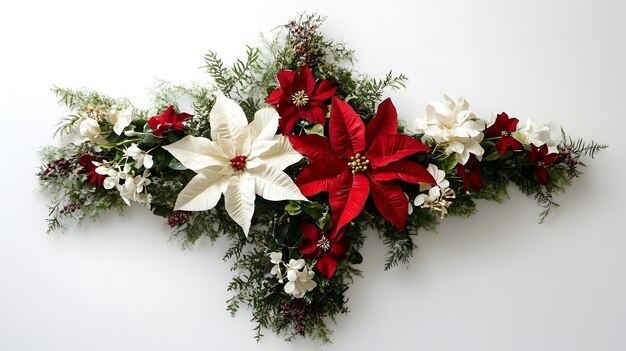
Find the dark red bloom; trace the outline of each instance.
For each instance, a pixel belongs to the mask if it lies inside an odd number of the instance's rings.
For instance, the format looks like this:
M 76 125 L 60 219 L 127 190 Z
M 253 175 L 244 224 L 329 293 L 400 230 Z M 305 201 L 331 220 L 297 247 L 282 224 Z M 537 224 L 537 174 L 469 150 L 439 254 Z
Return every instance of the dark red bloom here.
M 498 138 L 495 144 L 500 155 L 504 154 L 508 148 L 515 150 L 523 150 L 523 145 L 511 135 L 516 129 L 519 120 L 516 118 L 509 118 L 505 112 L 497 115 L 496 121 L 484 131 L 486 137 L 491 138 Z
M 550 176 L 546 166 L 552 165 L 559 157 L 559 154 L 555 153 L 548 153 L 548 148 L 546 144 L 544 144 L 538 148 L 533 144 L 531 144 L 531 151 L 528 156 L 530 162 L 534 169 L 534 173 L 536 178 L 540 184 L 545 185 L 549 182 Z
M 325 101 L 331 98 L 336 93 L 336 87 L 328 80 L 323 80 L 316 84 L 312 74 L 307 66 L 302 66 L 299 73 L 289 70 L 282 70 L 276 75 L 281 87 L 274 90 L 266 100 L 266 103 L 276 105 L 275 108 L 280 116 L 279 126 L 284 136 L 289 134 L 298 120 L 301 118 L 317 124 L 324 125 L 326 120 L 327 105 Z
M 339 260 L 343 258 L 345 254 L 349 249 L 349 243 L 344 239 L 342 239 L 343 229 L 338 232 L 332 229 L 324 231 L 314 224 L 309 222 L 301 222 L 300 229 L 305 240 L 298 246 L 298 251 L 307 259 L 317 259 L 317 268 L 325 277 L 330 278 L 333 276 L 337 268 Z
M 170 105 L 161 115 L 151 117 L 147 123 L 154 132 L 155 136 L 162 137 L 165 132 L 171 129 L 182 130 L 186 127 L 184 125 L 182 122 L 193 117 L 194 116 L 186 113 L 175 113 L 174 106 Z
M 87 154 L 80 157 L 78 161 L 82 169 L 77 172 L 79 174 L 83 174 L 87 175 L 88 183 L 91 184 L 95 184 L 98 188 L 102 187 L 103 182 L 107 176 L 96 173 L 96 167 L 93 163 L 93 161 L 100 162 L 102 161 L 98 159 L 91 155 Z
M 480 173 L 480 163 L 473 154 L 465 165 L 457 164 L 457 172 L 459 176 L 463 178 L 463 188 L 466 192 L 470 188 L 477 192 L 481 190 L 483 186 L 483 182 Z
M 425 168 L 415 162 L 401 159 L 407 156 L 430 150 L 427 146 L 409 136 L 397 134 L 398 123 L 396 110 L 389 98 L 379 105 L 375 118 L 366 126 L 349 104 L 335 97 L 332 99 L 329 138 L 316 135 L 290 136 L 290 141 L 296 150 L 306 155 L 310 162 L 301 172 L 295 181 L 304 196 L 310 196 L 323 192 L 329 192 L 329 200 L 336 230 L 340 229 L 356 217 L 363 208 L 371 190 L 374 202 L 381 215 L 397 227 L 403 230 L 408 212 L 408 200 L 399 184 L 391 180 L 397 179 L 416 184 L 421 182 L 435 184 L 435 180 Z

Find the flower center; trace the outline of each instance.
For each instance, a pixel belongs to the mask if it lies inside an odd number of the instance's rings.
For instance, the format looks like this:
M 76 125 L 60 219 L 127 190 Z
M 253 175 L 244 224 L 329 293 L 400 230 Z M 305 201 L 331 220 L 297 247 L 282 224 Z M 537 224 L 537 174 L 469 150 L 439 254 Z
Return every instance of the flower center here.
M 316 246 L 321 248 L 321 250 L 325 252 L 325 251 L 329 250 L 331 245 L 330 241 L 325 237 L 327 236 L 322 235 L 322 236 L 317 242 Z
M 247 156 L 243 155 L 238 155 L 231 159 L 230 162 L 231 166 L 236 170 L 234 171 L 244 171 L 247 160 Z
M 355 155 L 350 157 L 350 162 L 348 162 L 348 166 L 351 168 L 352 174 L 355 174 L 359 172 L 363 172 L 367 170 L 370 163 L 370 162 L 366 157 L 366 156 L 359 154 L 361 153 L 356 153 Z
M 536 166 L 539 167 L 545 166 L 545 163 L 541 161 L 540 161 L 536 163 Z
M 301 90 L 291 95 L 293 104 L 297 107 L 302 107 L 306 105 L 308 103 L 309 99 L 304 90 Z
M 506 131 L 501 131 L 501 136 L 504 137 L 509 137 L 509 133 Z

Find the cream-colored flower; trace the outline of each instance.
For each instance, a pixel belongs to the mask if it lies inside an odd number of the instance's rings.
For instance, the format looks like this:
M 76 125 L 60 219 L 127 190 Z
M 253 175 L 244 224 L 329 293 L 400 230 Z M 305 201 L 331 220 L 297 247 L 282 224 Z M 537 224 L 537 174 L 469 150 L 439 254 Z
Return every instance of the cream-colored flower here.
M 528 118 L 526 122 L 523 126 L 518 126 L 518 130 L 511 135 L 520 142 L 527 145 L 533 144 L 538 147 L 546 144 L 548 148 L 548 153 L 558 153 L 558 142 L 554 134 L 549 125 L 538 126 L 529 120 Z
M 284 291 L 289 294 L 290 294 L 296 298 L 300 298 L 304 297 L 305 293 L 314 289 L 318 284 L 313 280 L 315 274 L 313 271 L 309 271 L 305 266 L 301 272 L 299 271 L 295 272 L 294 279 L 290 279 L 290 281 L 285 284 Z
M 483 134 L 482 132 L 485 128 L 485 122 L 478 118 L 469 108 L 469 103 L 462 97 L 456 102 L 444 95 L 445 102 L 431 102 L 426 109 L 426 118 L 422 120 L 417 120 L 417 131 L 424 134 L 423 141 L 431 140 L 438 144 L 445 145 L 446 154 L 457 153 L 459 158 L 459 163 L 464 164 L 469 160 L 470 154 L 474 154 L 480 160 L 484 152 L 480 144 L 483 139 Z

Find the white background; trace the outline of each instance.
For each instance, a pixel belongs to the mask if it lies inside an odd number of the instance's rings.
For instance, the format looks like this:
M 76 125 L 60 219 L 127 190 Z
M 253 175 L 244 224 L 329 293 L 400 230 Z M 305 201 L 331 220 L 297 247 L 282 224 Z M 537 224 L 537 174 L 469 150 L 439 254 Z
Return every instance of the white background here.
M 187 350 L 236 349 L 309 350 L 321 348 L 315 341 L 284 342 L 270 333 L 258 344 L 254 342 L 250 313 L 245 309 L 233 319 L 224 311 L 231 266 L 220 259 L 228 243 L 220 239 L 214 246 L 203 240 L 187 251 L 169 239 L 161 220 L 141 208 L 132 208 L 122 220 L 110 213 L 99 221 L 48 236 L 45 225 L 47 196 L 38 193 L 35 174 L 40 146 L 54 142 L 51 137 L 55 122 L 68 111 L 57 104 L 49 90 L 52 85 L 75 88 L 85 87 L 129 98 L 142 107 L 148 103 L 146 91 L 159 77 L 176 82 L 205 81 L 202 56 L 208 50 L 217 50 L 227 63 L 244 54 L 244 44 L 257 44 L 260 30 L 271 35 L 271 29 L 304 10 L 319 11 L 329 16 L 323 31 L 330 37 L 347 41 L 358 52 L 358 70 L 379 77 L 391 68 L 410 76 L 408 90 L 390 93 L 405 121 L 421 118 L 427 103 L 445 94 L 468 97 L 478 115 L 490 119 L 503 110 L 518 118 L 563 125 L 571 135 L 611 144 L 559 200 L 561 205 L 542 226 L 536 223 L 539 210 L 533 202 L 512 189 L 510 200 L 502 204 L 480 202 L 478 214 L 469 219 L 448 218 L 436 233 L 422 232 L 416 240 L 420 248 L 409 266 L 383 272 L 384 247 L 375 234 L 370 236 L 363 251 L 365 279 L 357 280 L 349 291 L 351 314 L 340 317 L 330 350 L 373 350 L 390 346 L 426 350 L 626 350 L 626 232 L 623 228 L 626 112 L 624 108 L 626 3 L 617 1 L 474 1 L 383 2 L 379 1 L 273 1 L 221 2 L 155 1 L 137 4 L 120 1 L 4 1 L 0 6 L 1 195 L 0 228 L 0 350 Z

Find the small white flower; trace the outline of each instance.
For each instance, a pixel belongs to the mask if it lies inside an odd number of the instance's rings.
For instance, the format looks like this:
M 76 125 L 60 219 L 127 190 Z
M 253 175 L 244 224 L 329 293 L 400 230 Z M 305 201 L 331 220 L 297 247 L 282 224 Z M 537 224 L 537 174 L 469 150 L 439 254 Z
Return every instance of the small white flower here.
M 443 189 L 449 187 L 449 181 L 445 179 L 445 171 L 439 170 L 437 166 L 433 164 L 428 164 L 427 170 L 433 177 L 436 181 L 436 186 L 437 186 Z M 433 187 L 427 183 L 420 183 L 419 188 L 420 192 L 422 192 L 430 189 Z
M 99 143 L 105 140 L 101 137 L 101 129 L 98 122 L 94 119 L 90 118 L 84 118 L 80 124 L 79 131 L 80 135 L 83 137 L 83 141 L 90 141 L 95 143 Z
M 517 131 L 511 134 L 513 137 L 520 142 L 527 145 L 533 144 L 538 147 L 547 144 L 549 153 L 558 153 L 557 145 L 559 144 L 549 125 L 538 126 L 528 119 L 524 126 L 519 126 Z
M 317 285 L 313 279 L 315 274 L 313 271 L 310 271 L 305 267 L 302 272 L 296 272 L 294 279 L 285 284 L 284 291 L 289 294 L 290 294 L 296 298 L 300 298 L 304 297 L 305 293 L 314 289 Z
M 428 192 L 428 194 L 421 194 L 416 197 L 414 201 L 414 205 L 423 208 L 427 208 L 434 212 L 438 213 L 440 219 L 443 219 L 448 212 L 448 208 L 452 205 L 451 199 L 456 199 L 456 194 L 452 189 L 448 188 L 441 188 L 437 186 L 433 186 Z
M 460 98 L 456 103 L 447 96 L 444 95 L 445 102 L 431 102 L 426 109 L 426 119 L 417 121 L 418 126 L 417 131 L 424 134 L 423 141 L 432 140 L 439 144 L 446 144 L 446 154 L 457 153 L 459 158 L 459 163 L 464 164 L 468 161 L 470 154 L 474 154 L 480 160 L 484 152 L 480 144 L 483 139 L 483 134 L 482 132 L 485 128 L 485 123 L 474 114 L 469 108 L 469 104 L 464 98 Z
M 114 125 L 113 129 L 116 134 L 121 136 L 125 128 L 131 124 L 132 118 L 131 108 L 124 110 L 119 110 L 114 107 L 109 112 L 107 116 L 107 120 Z
M 290 259 L 289 263 L 285 264 L 285 265 L 287 269 L 287 277 L 289 281 L 293 281 L 297 279 L 297 275 L 296 275 L 300 269 L 304 268 L 305 264 L 305 263 L 304 259 L 300 259 L 296 260 L 294 259 Z
M 269 254 L 270 258 L 270 262 L 274 265 L 271 270 L 270 274 L 277 276 L 278 280 L 278 282 L 282 284 L 283 282 L 283 278 L 282 273 L 280 269 L 280 265 L 282 262 L 282 253 L 280 252 L 273 252 Z
M 128 173 L 124 173 L 123 172 L 124 176 L 120 177 L 124 179 L 124 184 L 120 185 L 118 183 L 118 189 L 122 198 L 126 204 L 130 206 L 132 200 L 143 204 L 149 204 L 151 197 L 147 192 L 145 187 L 150 184 L 150 180 L 148 178 L 150 174 L 149 174 L 148 170 L 145 170 L 142 175 L 138 175 L 134 176 Z
M 150 169 L 153 165 L 153 159 L 151 155 L 147 152 L 139 148 L 136 143 L 132 143 L 130 147 L 127 148 L 124 152 L 126 157 L 131 157 L 135 162 L 135 166 L 140 169 L 143 165 L 146 169 Z

